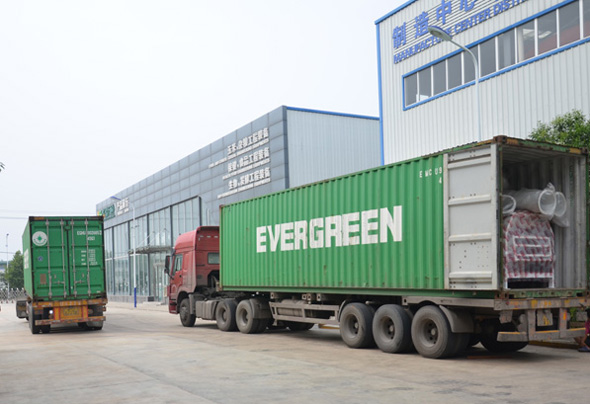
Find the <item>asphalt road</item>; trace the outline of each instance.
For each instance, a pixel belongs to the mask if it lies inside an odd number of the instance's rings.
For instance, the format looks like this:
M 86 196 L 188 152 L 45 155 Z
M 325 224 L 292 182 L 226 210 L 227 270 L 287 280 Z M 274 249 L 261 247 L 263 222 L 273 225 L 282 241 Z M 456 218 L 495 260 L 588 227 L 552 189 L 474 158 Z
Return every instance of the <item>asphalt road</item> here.
M 565 403 L 588 403 L 588 379 L 590 375 L 590 355 L 567 349 L 533 346 L 513 354 L 491 355 L 479 345 L 457 358 L 442 360 L 424 359 L 417 354 L 387 355 L 376 349 L 354 350 L 344 345 L 337 330 L 314 329 L 296 334 L 286 330 L 268 331 L 259 335 L 220 332 L 212 322 L 198 322 L 194 328 L 183 328 L 178 318 L 152 305 L 135 309 L 130 306 L 109 304 L 103 331 L 83 331 L 75 327 L 55 329 L 49 334 L 31 335 L 26 321 L 16 318 L 13 304 L 2 304 L 0 315 L 0 403 L 85 403 L 311 403 Z

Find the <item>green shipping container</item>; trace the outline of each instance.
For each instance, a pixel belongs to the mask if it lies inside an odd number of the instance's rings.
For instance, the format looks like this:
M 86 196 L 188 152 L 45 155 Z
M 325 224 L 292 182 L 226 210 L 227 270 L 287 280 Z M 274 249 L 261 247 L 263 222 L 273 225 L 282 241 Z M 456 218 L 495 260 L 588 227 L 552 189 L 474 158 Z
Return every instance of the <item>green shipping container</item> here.
M 440 153 L 353 174 L 225 206 L 221 210 L 221 282 L 223 290 L 370 295 L 430 295 L 464 297 L 493 297 L 508 289 L 512 295 L 532 296 L 575 296 L 587 290 L 587 260 L 588 256 L 587 207 L 588 162 L 586 153 L 581 150 L 502 137 L 488 141 L 464 146 Z M 507 207 L 503 195 L 515 190 L 544 189 L 550 182 L 567 200 L 568 227 L 552 226 L 554 250 L 548 253 L 552 268 L 550 281 L 534 279 L 513 283 L 505 269 L 504 211 Z
M 29 296 L 35 301 L 56 301 L 106 298 L 106 287 L 103 234 L 103 217 L 30 217 L 23 235 L 25 288 Z

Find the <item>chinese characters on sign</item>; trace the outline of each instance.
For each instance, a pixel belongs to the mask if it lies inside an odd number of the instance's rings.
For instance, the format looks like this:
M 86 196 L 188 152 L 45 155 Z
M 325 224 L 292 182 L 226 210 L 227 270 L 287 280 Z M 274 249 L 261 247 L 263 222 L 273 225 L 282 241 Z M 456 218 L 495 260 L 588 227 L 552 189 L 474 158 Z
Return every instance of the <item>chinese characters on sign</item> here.
M 528 0 L 441 0 L 439 5 L 427 11 L 422 12 L 415 16 L 413 22 L 406 22 L 393 28 L 392 36 L 394 52 L 394 63 L 396 64 L 441 42 L 441 40 L 432 36 L 422 38 L 428 34 L 428 26 L 437 26 L 442 28 L 452 36 L 456 35 L 527 1 Z
M 222 176 L 223 181 L 227 181 L 227 191 L 217 196 L 220 199 L 259 186 L 269 183 L 271 179 L 270 158 L 270 148 L 267 146 L 269 142 L 269 132 L 268 128 L 264 128 L 231 144 L 227 148 L 225 157 L 209 165 L 209 169 L 222 164 L 226 163 L 226 174 Z

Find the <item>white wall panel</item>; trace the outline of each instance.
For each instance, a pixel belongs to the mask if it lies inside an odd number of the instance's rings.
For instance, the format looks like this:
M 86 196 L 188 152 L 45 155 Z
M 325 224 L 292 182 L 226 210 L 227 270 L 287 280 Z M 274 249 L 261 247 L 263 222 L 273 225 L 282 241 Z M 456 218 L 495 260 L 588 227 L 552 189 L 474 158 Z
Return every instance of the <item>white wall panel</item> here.
M 385 163 L 399 161 L 477 140 L 476 123 L 476 102 L 474 85 L 469 86 L 404 111 L 402 76 L 455 52 L 458 48 L 447 42 L 438 43 L 398 63 L 394 64 L 394 55 L 404 48 L 394 49 L 392 36 L 394 28 L 406 23 L 406 47 L 430 37 L 429 33 L 415 40 L 415 18 L 424 11 L 429 13 L 429 25 L 442 25 L 442 21 L 436 21 L 436 8 L 442 5 L 440 0 L 416 0 L 392 15 L 377 22 L 377 30 L 379 37 L 381 98 L 384 152 Z M 590 42 L 586 42 L 572 48 L 541 59 L 480 82 L 482 113 L 482 131 L 484 140 L 500 134 L 524 138 L 537 126 L 539 121 L 548 122 L 558 115 L 578 108 L 590 116 L 589 96 L 590 88 L 588 69 L 590 58 Z M 454 36 L 454 40 L 464 45 L 470 45 L 552 7 L 567 3 L 559 0 L 526 0 L 501 13 Z M 463 12 L 458 12 L 460 1 L 452 0 L 454 11 L 443 28 L 448 29 L 462 19 Z M 479 0 L 474 4 L 482 10 L 503 2 L 488 0 Z
M 291 109 L 287 107 L 287 129 L 289 186 L 294 187 L 378 166 L 381 160 L 380 155 L 379 122 L 378 118 L 352 116 Z

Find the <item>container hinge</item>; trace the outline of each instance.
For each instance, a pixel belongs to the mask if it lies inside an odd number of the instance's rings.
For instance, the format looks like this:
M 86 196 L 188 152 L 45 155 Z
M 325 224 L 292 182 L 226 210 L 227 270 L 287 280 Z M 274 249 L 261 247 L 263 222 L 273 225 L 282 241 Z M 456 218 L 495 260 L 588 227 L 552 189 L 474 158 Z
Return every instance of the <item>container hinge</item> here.
M 90 298 L 91 294 L 90 271 L 90 259 L 89 244 L 88 240 L 89 240 L 88 219 L 85 219 L 85 223 L 86 233 L 85 237 L 86 239 L 86 255 L 87 277 L 88 295 Z
M 49 220 L 47 219 L 45 225 L 46 223 L 47 244 L 47 266 L 48 270 L 49 286 L 49 290 L 48 295 L 49 299 L 52 299 L 52 284 L 51 263 L 51 258 L 49 230 Z
M 67 297 L 68 291 L 66 281 L 67 277 L 66 268 L 66 259 L 65 250 L 64 229 L 64 222 L 62 218 L 60 222 L 61 232 L 61 239 L 62 261 L 62 270 L 64 290 L 63 293 L 64 293 L 64 297 Z

